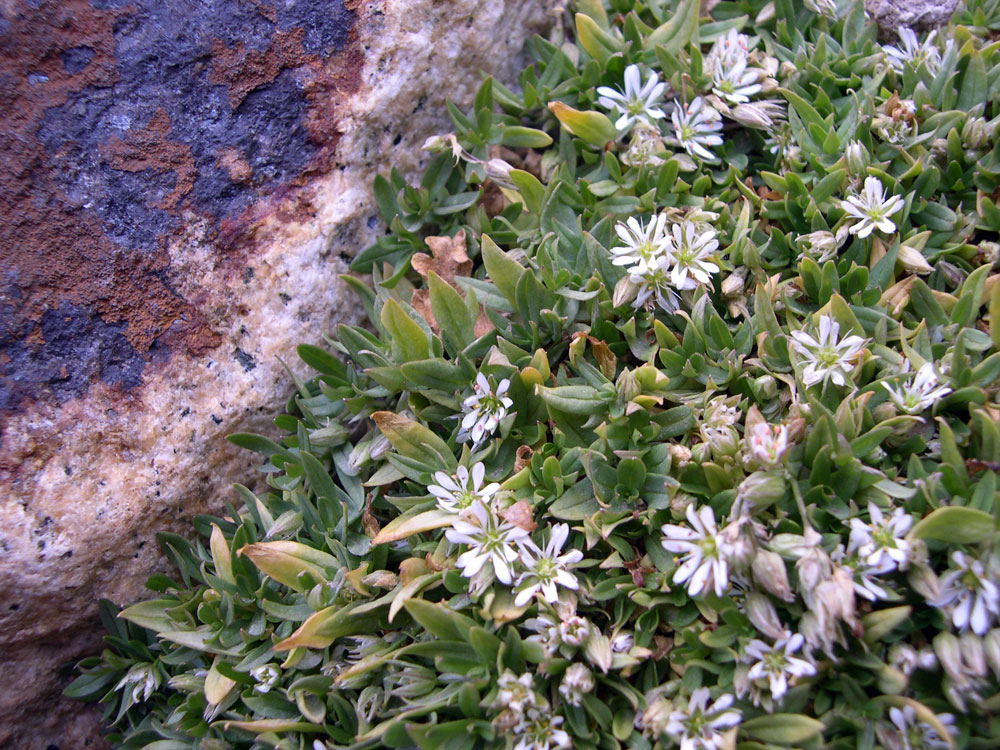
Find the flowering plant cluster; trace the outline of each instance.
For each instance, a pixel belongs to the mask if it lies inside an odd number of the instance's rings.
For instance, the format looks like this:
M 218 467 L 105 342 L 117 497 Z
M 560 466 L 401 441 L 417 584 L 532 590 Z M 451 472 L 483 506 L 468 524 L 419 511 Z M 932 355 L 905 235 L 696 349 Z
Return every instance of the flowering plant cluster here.
M 85 660 L 70 695 L 104 701 L 119 746 L 160 750 L 223 748 L 418 748 L 762 750 L 766 748 L 994 748 L 1000 735 L 1000 272 L 1000 52 L 997 2 L 968 0 L 949 25 L 927 34 L 899 28 L 881 43 L 859 0 L 579 1 L 547 38 L 532 42 L 536 63 L 521 74 L 516 91 L 487 78 L 468 113 L 450 107 L 455 132 L 428 140 L 433 156 L 418 187 L 394 173 L 375 182 L 376 199 L 391 231 L 353 261 L 373 286 L 354 280 L 371 327 L 340 326 L 328 350 L 305 344 L 298 353 L 316 372 L 275 421 L 283 439 L 234 434 L 232 442 L 263 455 L 264 493 L 236 487 L 242 505 L 224 518 L 197 518 L 198 541 L 162 535 L 179 575 L 150 579 L 157 598 L 104 614 L 110 633 L 104 657 Z

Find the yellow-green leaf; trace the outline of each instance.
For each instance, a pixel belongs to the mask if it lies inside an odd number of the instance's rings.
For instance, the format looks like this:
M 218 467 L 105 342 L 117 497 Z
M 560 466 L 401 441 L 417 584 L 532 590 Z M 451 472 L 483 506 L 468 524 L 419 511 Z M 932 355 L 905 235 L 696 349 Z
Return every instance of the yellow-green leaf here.
M 583 111 L 575 109 L 559 101 L 549 102 L 549 108 L 567 131 L 589 144 L 601 148 L 617 137 L 617 131 L 614 125 L 606 115 L 595 111 Z
M 590 16 L 583 13 L 576 13 L 575 22 L 577 37 L 580 45 L 590 56 L 603 64 L 615 53 L 621 51 L 622 42 L 609 31 L 602 27 Z
M 381 529 L 372 541 L 373 545 L 388 543 L 407 538 L 413 534 L 420 533 L 451 525 L 455 518 L 455 514 L 437 509 L 433 509 L 412 515 L 402 515 L 394 519 Z
M 936 509 L 916 524 L 910 533 L 914 538 L 927 538 L 945 541 L 955 544 L 975 544 L 985 540 L 995 533 L 996 525 L 992 515 L 973 508 L 958 506 L 950 506 Z
M 383 326 L 389 334 L 391 339 L 391 349 L 393 357 L 398 363 L 429 357 L 429 344 L 427 336 L 423 328 L 405 312 L 396 300 L 389 298 L 382 307 L 380 319 Z
M 429 428 L 393 412 L 382 411 L 373 413 L 372 417 L 379 429 L 397 452 L 406 457 L 446 471 L 453 471 L 457 466 L 457 462 L 449 446 Z

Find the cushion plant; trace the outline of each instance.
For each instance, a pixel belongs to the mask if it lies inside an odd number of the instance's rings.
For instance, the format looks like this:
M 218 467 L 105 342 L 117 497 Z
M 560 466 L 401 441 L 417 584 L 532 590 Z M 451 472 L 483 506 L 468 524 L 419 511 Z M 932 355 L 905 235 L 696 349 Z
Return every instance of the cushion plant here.
M 1000 2 L 967 0 L 948 27 L 925 35 L 901 28 L 881 43 L 859 0 L 580 1 L 549 40 L 536 38 L 516 89 L 486 78 L 469 112 L 448 107 L 455 130 L 427 141 L 432 156 L 419 186 L 394 173 L 376 180 L 375 196 L 390 231 L 354 259 L 352 284 L 368 312 L 369 327 L 341 326 L 323 348 L 303 344 L 297 352 L 314 371 L 274 421 L 283 438 L 233 434 L 231 442 L 262 455 L 263 493 L 239 487 L 227 517 L 197 517 L 195 539 L 161 535 L 178 573 L 149 580 L 155 598 L 123 609 L 104 603 L 108 649 L 87 661 L 68 694 L 103 701 L 118 746 L 156 750 L 260 748 L 702 749 L 995 747 L 1000 735 L 1000 561 L 997 472 L 1000 467 L 1000 244 L 1000 103 Z

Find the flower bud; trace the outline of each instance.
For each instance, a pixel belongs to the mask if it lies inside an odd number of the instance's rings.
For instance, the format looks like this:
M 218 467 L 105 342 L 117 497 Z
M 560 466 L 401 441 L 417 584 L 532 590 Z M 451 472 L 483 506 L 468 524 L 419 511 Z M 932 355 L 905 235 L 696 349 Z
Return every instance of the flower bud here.
M 708 443 L 716 459 L 733 456 L 737 452 L 740 440 L 738 434 L 734 428 L 730 427 L 721 427 L 715 428 L 704 426 L 700 430 L 700 434 L 703 440 Z
M 987 662 L 996 677 L 1000 680 L 1000 629 L 996 628 L 989 631 L 983 640 L 984 653 Z
M 705 462 L 711 460 L 711 447 L 708 443 L 702 442 L 704 443 L 699 443 L 692 447 L 691 451 L 692 455 L 692 459 L 697 465 Z
M 747 272 L 746 267 L 740 267 L 733 272 L 722 282 L 721 289 L 723 295 L 729 297 L 742 295 L 744 291 Z
M 967 148 L 972 149 L 978 149 L 986 145 L 989 138 L 986 120 L 981 117 L 969 117 L 966 121 L 962 128 L 961 137 L 962 144 Z
M 949 632 L 941 631 L 933 640 L 933 646 L 939 662 L 948 674 L 963 679 L 963 663 L 961 651 L 961 644 L 958 638 Z
M 769 375 L 765 375 L 756 379 L 754 384 L 758 398 L 766 400 L 770 400 L 776 397 L 778 392 L 777 382 L 773 376 Z
M 640 285 L 632 281 L 631 275 L 626 275 L 619 280 L 614 289 L 612 299 L 612 303 L 615 308 L 631 302 L 637 295 L 640 289 Z
M 512 189 L 516 187 L 510 179 L 510 173 L 513 169 L 512 165 L 501 159 L 496 158 L 488 160 L 485 164 L 485 169 L 486 177 L 501 187 Z
M 923 275 L 931 273 L 934 269 L 927 261 L 919 250 L 906 244 L 901 244 L 898 250 L 897 260 L 908 273 L 913 273 Z
M 421 148 L 422 150 L 434 153 L 441 153 L 450 149 L 446 136 L 434 135 L 427 138 Z
M 682 466 L 691 461 L 692 453 L 690 449 L 685 446 L 678 444 L 670 444 L 668 447 L 668 451 L 672 459 L 678 466 Z
M 795 598 L 789 584 L 785 561 L 775 552 L 768 550 L 759 550 L 753 560 L 751 567 L 754 579 L 763 588 L 781 600 L 790 602 Z
M 747 426 L 745 437 L 746 448 L 750 455 L 764 468 L 774 468 L 782 464 L 786 455 L 791 447 L 788 440 L 788 428 L 783 425 L 770 425 L 766 422 L 760 421 Z
M 786 630 L 782 624 L 775 608 L 767 596 L 758 592 L 750 592 L 746 595 L 745 604 L 745 613 L 757 631 L 770 638 L 776 640 L 785 636 Z
M 952 263 L 944 260 L 938 260 L 937 264 L 937 268 L 942 274 L 950 285 L 955 287 L 959 286 L 964 282 L 966 275 L 959 267 Z
M 584 618 L 574 615 L 562 621 L 559 626 L 559 632 L 561 641 L 566 645 L 577 647 L 583 644 L 590 634 L 591 628 L 589 621 Z
M 992 265 L 996 263 L 1000 258 L 1000 243 L 984 241 L 979 244 L 979 249 L 984 261 Z
M 987 670 L 986 655 L 982 639 L 972 631 L 966 631 L 959 636 L 960 648 L 966 671 L 977 677 L 985 677 Z
M 819 263 L 823 263 L 836 257 L 838 249 L 843 240 L 829 231 L 819 230 L 801 235 L 795 241 L 796 245 Z
M 879 690 L 886 695 L 897 695 L 901 694 L 906 690 L 909 681 L 906 675 L 902 671 L 881 663 L 875 671 Z
M 848 174 L 852 177 L 859 178 L 867 175 L 867 169 L 870 164 L 870 156 L 866 147 L 860 142 L 856 140 L 851 140 L 844 153 L 844 160 L 847 167 Z
M 580 706 L 583 696 L 593 691 L 595 684 L 592 673 L 585 665 L 578 663 L 573 663 L 566 670 L 559 688 L 559 692 L 570 706 Z
M 635 723 L 645 736 L 657 739 L 665 734 L 667 726 L 670 722 L 670 717 L 673 710 L 673 704 L 662 696 L 648 702 L 647 707 L 641 714 L 637 714 Z
M 765 508 L 784 497 L 786 488 L 784 477 L 775 472 L 763 471 L 756 471 L 741 482 L 737 490 L 737 499 L 743 501 L 748 504 L 750 512 Z
M 626 368 L 619 375 L 616 382 L 616 389 L 620 402 L 626 402 L 630 401 L 642 392 L 641 386 L 633 371 Z

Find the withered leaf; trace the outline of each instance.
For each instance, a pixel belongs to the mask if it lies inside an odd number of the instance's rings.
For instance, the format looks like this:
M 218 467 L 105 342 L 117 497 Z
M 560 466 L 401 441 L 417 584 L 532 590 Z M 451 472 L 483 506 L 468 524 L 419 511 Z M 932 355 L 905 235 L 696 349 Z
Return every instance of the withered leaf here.
M 473 265 L 466 252 L 465 245 L 466 232 L 462 229 L 458 231 L 454 237 L 440 236 L 428 237 L 424 240 L 433 254 L 419 253 L 414 254 L 411 259 L 411 266 L 422 276 L 426 277 L 431 269 L 448 283 L 455 287 L 454 278 L 456 276 L 467 276 L 471 273 Z
M 533 532 L 537 528 L 537 524 L 533 520 L 530 505 L 524 500 L 520 500 L 500 513 L 501 517 L 505 520 L 529 532 Z

